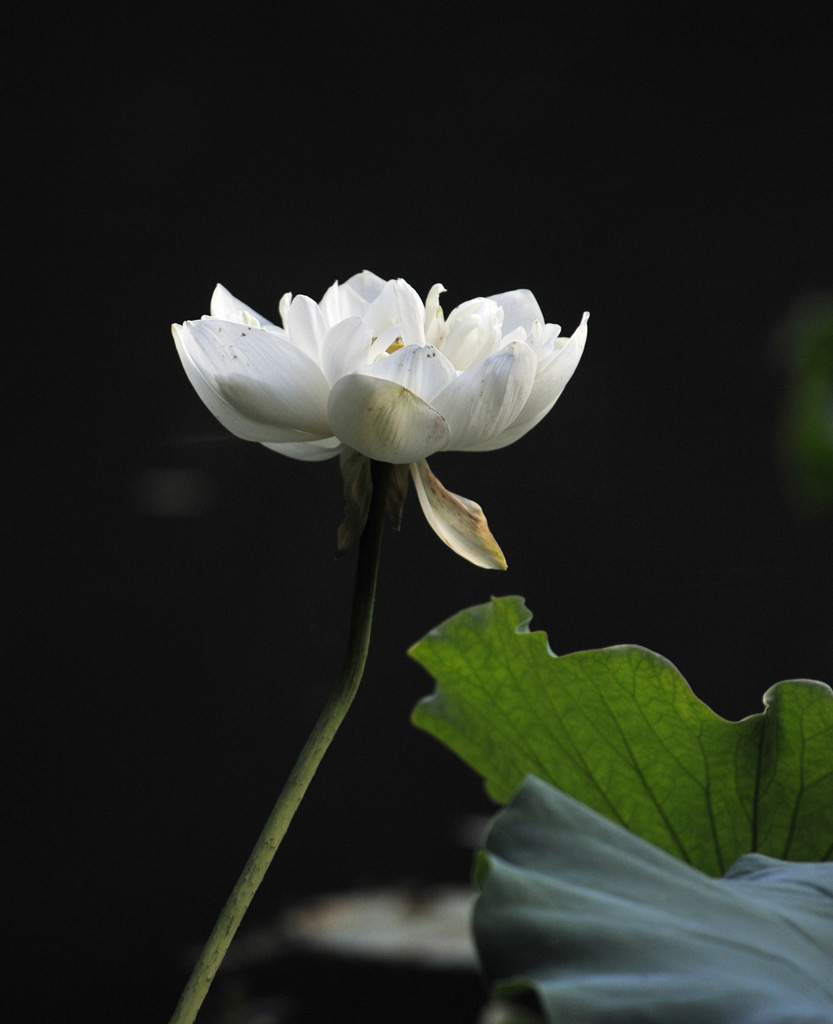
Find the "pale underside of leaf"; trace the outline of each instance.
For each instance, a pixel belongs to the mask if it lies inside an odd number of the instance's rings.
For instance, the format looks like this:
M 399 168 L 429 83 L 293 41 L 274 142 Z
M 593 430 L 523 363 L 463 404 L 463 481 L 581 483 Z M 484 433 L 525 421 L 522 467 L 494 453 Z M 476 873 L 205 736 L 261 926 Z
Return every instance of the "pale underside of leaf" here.
M 484 971 L 500 996 L 532 988 L 551 1024 L 787 1024 L 821 1024 L 833 1017 L 833 864 L 791 864 L 755 854 L 741 858 L 724 879 L 713 879 L 661 851 L 545 783 L 531 776 L 493 824 L 479 876 L 484 887 L 475 909 L 474 930 Z

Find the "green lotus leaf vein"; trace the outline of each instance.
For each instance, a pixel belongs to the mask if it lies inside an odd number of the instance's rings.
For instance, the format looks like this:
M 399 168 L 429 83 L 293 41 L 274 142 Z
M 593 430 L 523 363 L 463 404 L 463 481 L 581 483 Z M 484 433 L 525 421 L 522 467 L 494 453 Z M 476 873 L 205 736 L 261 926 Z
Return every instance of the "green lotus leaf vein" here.
M 655 845 L 709 874 L 720 875 L 740 856 L 753 851 L 792 861 L 833 860 L 833 690 L 815 681 L 781 681 L 764 694 L 765 711 L 735 723 L 722 719 L 696 697 L 676 668 L 662 656 L 638 646 L 618 646 L 555 657 L 543 632 L 529 632 L 530 613 L 520 598 L 508 597 L 461 612 L 431 632 L 409 652 L 436 680 L 436 692 L 416 706 L 413 722 L 439 739 L 484 777 L 488 793 L 498 802 L 507 802 L 528 774 L 536 775 Z

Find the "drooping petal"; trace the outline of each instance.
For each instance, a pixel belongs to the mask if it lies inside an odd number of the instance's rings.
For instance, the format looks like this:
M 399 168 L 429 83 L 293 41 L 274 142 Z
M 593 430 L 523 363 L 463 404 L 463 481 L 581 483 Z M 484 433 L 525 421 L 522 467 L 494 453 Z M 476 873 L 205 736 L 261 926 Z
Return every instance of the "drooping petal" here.
M 345 444 L 371 458 L 395 464 L 411 463 L 446 447 L 451 435 L 446 421 L 434 408 L 400 384 L 355 372 L 338 380 L 330 393 L 328 411 L 332 432 Z
M 329 459 L 341 454 L 345 448 L 335 436 L 321 440 L 313 440 L 302 442 L 276 443 L 270 442 L 261 442 L 269 449 L 278 453 L 298 460 L 315 462 Z
M 367 519 L 372 491 L 370 459 L 349 448 L 342 451 L 340 458 L 340 467 L 344 483 L 344 494 L 346 503 L 344 520 L 339 526 L 337 540 L 337 555 L 343 554 L 357 543 L 363 532 Z
M 271 322 L 231 294 L 225 287 L 218 283 L 215 288 L 211 300 L 210 307 L 211 317 L 218 319 L 236 323 L 245 323 L 244 312 L 255 319 L 262 326 L 274 326 Z
M 506 569 L 507 565 L 502 552 L 488 528 L 488 524 L 480 506 L 474 502 L 446 490 L 429 468 L 425 459 L 412 463 L 410 468 L 421 506 L 429 524 L 442 541 L 458 554 L 480 567 L 495 569 Z
M 548 414 L 566 386 L 578 364 L 584 349 L 587 333 L 587 322 L 589 314 L 585 313 L 579 326 L 571 337 L 558 349 L 542 357 L 530 394 L 523 408 L 513 423 L 495 436 L 469 447 L 469 451 L 482 451 L 495 450 L 513 443 L 533 428 Z
M 447 419 L 451 432 L 450 450 L 467 450 L 501 433 L 515 420 L 527 400 L 533 385 L 537 362 L 534 352 L 526 342 L 513 342 L 494 355 L 472 366 L 432 399 L 432 404 Z
M 393 381 L 402 385 L 427 402 L 457 378 L 454 366 L 444 357 L 440 351 L 432 346 L 409 345 L 386 356 L 358 371 L 369 376 Z
M 321 354 L 321 367 L 331 387 L 340 378 L 366 365 L 370 357 L 372 337 L 369 330 L 362 320 L 357 317 L 351 317 L 331 326 L 325 337 Z
M 527 289 L 517 289 L 488 297 L 504 310 L 503 330 L 505 334 L 520 326 L 524 328 L 527 333 L 531 332 L 533 322 L 537 319 L 543 324 L 545 320 L 540 308 L 531 291 Z
M 289 442 L 329 438 L 333 433 L 326 416 L 329 387 L 320 369 L 280 333 L 217 320 L 206 319 L 173 326 L 173 332 L 179 354 L 190 380 L 209 409 L 233 433 L 246 439 L 267 442 Z

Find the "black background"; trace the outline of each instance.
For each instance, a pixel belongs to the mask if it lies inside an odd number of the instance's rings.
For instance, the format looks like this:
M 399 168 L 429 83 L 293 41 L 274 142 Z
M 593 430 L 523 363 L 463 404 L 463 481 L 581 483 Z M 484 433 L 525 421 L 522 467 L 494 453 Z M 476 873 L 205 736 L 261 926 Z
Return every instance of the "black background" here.
M 717 712 L 732 719 L 759 712 L 762 692 L 783 677 L 833 678 L 830 517 L 799 517 L 778 475 L 777 423 L 786 385 L 772 337 L 791 306 L 830 283 L 831 22 L 823 4 L 759 5 L 569 3 L 503 6 L 450 18 L 428 7 L 196 9 L 121 9 L 80 17 L 65 7 L 15 27 L 9 206 L 21 225 L 8 274 L 6 388 L 15 417 L 9 437 L 11 545 L 24 572 L 14 575 L 7 755 L 10 916 L 21 961 L 5 991 L 11 1020 L 167 1021 L 184 979 L 180 949 L 205 937 L 323 701 L 342 657 L 354 558 L 332 559 L 342 500 L 337 463 L 298 463 L 225 435 L 190 388 L 175 353 L 168 325 L 205 313 L 216 280 L 271 319 L 285 290 L 314 296 L 366 266 L 385 278 L 403 276 L 423 295 L 438 280 L 448 288 L 443 307 L 518 286 L 532 288 L 547 318 L 572 332 L 585 308 L 591 311 L 587 352 L 553 413 L 520 443 L 492 454 L 435 456 L 431 467 L 450 489 L 480 502 L 511 566 L 503 576 L 461 561 L 433 536 L 411 494 L 401 534 L 386 533 L 375 634 L 363 690 L 310 792 L 250 914 L 256 924 L 303 895 L 404 879 L 466 881 L 470 856 L 450 837 L 458 815 L 491 811 L 477 778 L 407 720 L 431 683 L 403 652 L 442 619 L 493 594 L 522 593 L 557 653 L 632 641 L 664 653 Z M 153 495 L 159 470 L 186 471 L 203 488 L 181 516 Z M 471 1020 L 480 995 L 470 992 L 433 1019 Z

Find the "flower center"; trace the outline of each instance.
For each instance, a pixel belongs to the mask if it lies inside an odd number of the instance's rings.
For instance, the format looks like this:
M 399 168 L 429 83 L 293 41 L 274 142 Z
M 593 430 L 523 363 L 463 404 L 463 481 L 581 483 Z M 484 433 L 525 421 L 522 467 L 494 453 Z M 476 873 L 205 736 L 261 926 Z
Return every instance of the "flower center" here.
M 404 347 L 404 343 L 401 337 L 397 337 L 386 350 L 386 353 L 390 355 Z

